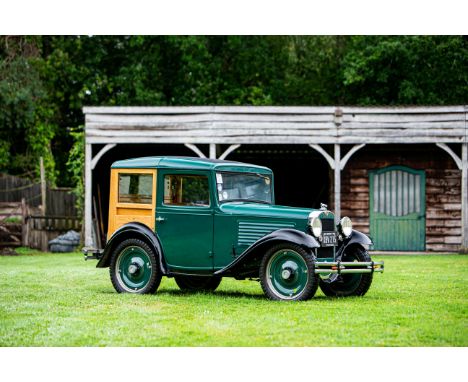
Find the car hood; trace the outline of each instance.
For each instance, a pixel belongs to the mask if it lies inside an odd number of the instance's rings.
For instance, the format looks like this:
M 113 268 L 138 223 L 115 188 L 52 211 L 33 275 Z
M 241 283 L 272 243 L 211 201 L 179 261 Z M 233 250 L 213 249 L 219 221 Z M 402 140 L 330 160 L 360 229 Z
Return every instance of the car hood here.
M 305 208 L 282 206 L 258 203 L 240 202 L 229 202 L 221 204 L 220 209 L 224 214 L 241 215 L 284 219 L 303 220 L 307 221 L 308 217 L 311 212 L 316 210 L 309 208 Z

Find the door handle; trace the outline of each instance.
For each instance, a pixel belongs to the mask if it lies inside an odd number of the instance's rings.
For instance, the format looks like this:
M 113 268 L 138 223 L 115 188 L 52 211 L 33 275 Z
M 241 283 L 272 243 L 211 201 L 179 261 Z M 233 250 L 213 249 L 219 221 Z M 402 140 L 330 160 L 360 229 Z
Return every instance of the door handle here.
M 158 222 L 163 222 L 167 219 L 166 218 L 159 216 L 156 218 L 157 223 Z

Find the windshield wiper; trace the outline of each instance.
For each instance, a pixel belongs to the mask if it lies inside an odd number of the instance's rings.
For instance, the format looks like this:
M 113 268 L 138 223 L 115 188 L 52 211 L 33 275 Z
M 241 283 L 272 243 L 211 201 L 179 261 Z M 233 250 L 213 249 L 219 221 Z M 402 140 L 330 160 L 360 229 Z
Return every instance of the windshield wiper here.
M 239 202 L 256 203 L 267 204 L 271 204 L 271 202 L 263 201 L 264 200 L 246 199 L 226 199 L 228 200 L 224 200 L 220 201 L 220 204 L 228 202 Z

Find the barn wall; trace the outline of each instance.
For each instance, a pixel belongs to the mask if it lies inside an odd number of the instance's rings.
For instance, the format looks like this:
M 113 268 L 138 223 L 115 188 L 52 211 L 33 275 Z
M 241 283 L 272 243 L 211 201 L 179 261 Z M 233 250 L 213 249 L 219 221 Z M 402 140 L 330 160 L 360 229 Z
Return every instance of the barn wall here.
M 354 155 L 348 163 L 342 173 L 341 204 L 342 216 L 348 216 L 353 220 L 355 229 L 369 234 L 369 170 L 376 169 L 392 165 L 402 165 L 417 169 L 423 169 L 426 173 L 426 251 L 458 251 L 461 244 L 461 171 L 457 169 L 453 160 L 445 152 L 433 145 L 379 145 L 366 147 Z

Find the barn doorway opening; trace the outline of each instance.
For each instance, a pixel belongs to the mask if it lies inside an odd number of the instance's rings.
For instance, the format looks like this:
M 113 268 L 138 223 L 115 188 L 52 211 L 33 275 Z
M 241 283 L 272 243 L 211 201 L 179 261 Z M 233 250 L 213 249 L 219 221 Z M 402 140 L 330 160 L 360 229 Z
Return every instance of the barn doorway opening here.
M 242 146 L 229 155 L 227 159 L 237 161 L 256 164 L 271 168 L 274 173 L 276 204 L 297 207 L 319 208 L 321 203 L 330 204 L 330 176 L 331 176 L 328 164 L 324 158 L 307 145 L 258 145 L 251 144 Z M 222 153 L 229 145 L 222 145 Z

